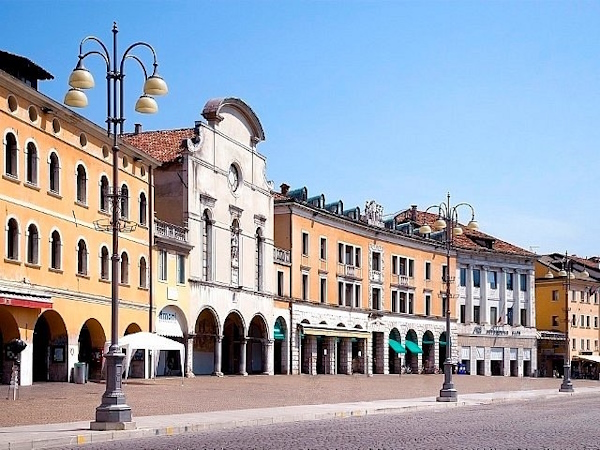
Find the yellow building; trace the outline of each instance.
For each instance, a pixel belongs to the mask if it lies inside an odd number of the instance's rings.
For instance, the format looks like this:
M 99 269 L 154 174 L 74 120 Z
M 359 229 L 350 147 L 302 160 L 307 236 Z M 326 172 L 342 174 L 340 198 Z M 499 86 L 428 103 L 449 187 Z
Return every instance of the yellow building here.
M 538 363 L 541 376 L 563 375 L 563 364 L 571 357 L 572 378 L 585 377 L 598 379 L 600 356 L 599 348 L 600 332 L 599 322 L 600 312 L 600 280 L 597 261 L 570 256 L 566 260 L 565 255 L 555 253 L 541 256 L 536 263 L 536 306 L 537 328 L 540 334 Z M 567 341 L 570 347 L 564 346 Z
M 0 343 L 4 349 L 7 342 L 19 338 L 28 344 L 21 356 L 21 384 L 30 384 L 34 381 L 67 381 L 75 363 L 79 361 L 89 363 L 89 377 L 99 377 L 104 345 L 111 333 L 111 274 L 112 236 L 95 228 L 110 221 L 110 194 L 112 167 L 111 141 L 106 131 L 37 91 L 37 81 L 52 78 L 45 70 L 25 58 L 2 52 L 3 65 L 0 69 L 0 131 L 2 138 L 2 176 L 0 180 L 0 220 L 4 225 L 4 244 L 0 275 Z M 157 165 L 158 161 L 122 142 L 119 163 L 119 188 L 125 197 L 120 200 L 121 216 L 139 224 L 134 232 L 119 235 L 119 334 L 148 329 L 150 318 L 150 213 L 148 204 L 152 194 L 151 167 Z M 0 367 L 3 383 L 9 382 L 14 361 L 12 354 L 3 351 L 0 355 Z
M 282 184 L 282 192 L 275 195 L 275 260 L 277 276 L 277 300 L 288 299 L 291 313 L 291 373 L 327 374 L 344 373 L 399 373 L 403 364 L 413 371 L 433 373 L 441 368 L 445 358 L 446 328 L 443 309 L 445 286 L 442 275 L 447 270 L 445 249 L 439 244 L 392 228 L 392 222 L 385 224 L 382 219 L 383 209 L 374 202 L 368 202 L 363 212 L 358 208 L 344 209 L 342 201 L 327 203 L 323 195 L 309 197 L 307 188 L 292 190 Z M 452 254 L 450 272 L 455 271 L 455 258 Z M 452 304 L 451 317 L 454 323 L 456 314 Z

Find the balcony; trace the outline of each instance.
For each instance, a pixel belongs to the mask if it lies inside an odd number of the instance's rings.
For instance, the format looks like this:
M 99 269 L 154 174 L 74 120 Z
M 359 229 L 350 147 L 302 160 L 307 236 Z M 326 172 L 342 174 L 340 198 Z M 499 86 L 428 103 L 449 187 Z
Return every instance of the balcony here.
M 362 268 L 356 266 L 348 265 L 341 263 L 337 263 L 337 275 L 346 277 L 355 278 L 362 278 Z
M 409 286 L 409 277 L 405 275 L 392 274 L 391 277 L 391 283 L 395 285 L 404 286 Z
M 285 250 L 280 248 L 274 247 L 274 256 L 273 254 L 274 262 L 277 263 L 287 265 L 291 265 L 291 254 L 289 250 Z
M 185 227 L 172 224 L 156 219 L 154 221 L 154 237 L 157 242 L 189 251 L 192 247 L 188 241 L 188 229 Z

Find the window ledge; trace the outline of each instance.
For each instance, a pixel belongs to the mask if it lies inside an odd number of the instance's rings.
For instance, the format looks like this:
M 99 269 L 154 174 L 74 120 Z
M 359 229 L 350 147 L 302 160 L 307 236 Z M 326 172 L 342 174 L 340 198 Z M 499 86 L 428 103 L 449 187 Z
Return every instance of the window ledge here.
M 130 287 L 130 286 L 129 282 L 119 282 L 119 286 L 122 287 Z
M 32 189 L 36 191 L 40 191 L 41 190 L 39 186 L 36 184 L 28 182 L 26 182 L 25 181 L 24 186 L 30 189 Z
M 86 273 L 78 273 L 75 275 L 79 278 L 90 279 L 90 276 Z
M 6 263 L 17 265 L 21 265 L 21 261 L 17 259 L 6 258 L 5 256 L 4 261 Z
M 89 209 L 89 206 L 85 203 L 77 200 L 77 201 L 73 202 L 78 206 L 86 209 Z
M 146 223 L 138 223 L 138 227 L 146 229 L 148 229 L 148 224 Z
M 138 290 L 145 291 L 149 291 L 149 288 L 146 286 L 138 286 Z
M 26 262 L 24 265 L 29 268 L 36 269 L 40 269 L 41 267 L 41 265 L 36 263 L 30 263 Z
M 109 216 L 110 216 L 110 212 L 107 210 L 98 209 L 98 213 L 102 215 Z
M 17 175 L 6 174 L 6 173 L 2 175 L 2 178 L 8 181 L 12 182 L 16 184 L 21 184 L 21 181 L 19 180 Z
M 47 194 L 58 199 L 62 199 L 62 195 L 60 195 L 60 193 L 53 191 L 49 190 L 48 189 Z
M 63 274 L 63 270 L 59 268 L 54 268 L 50 267 L 48 270 L 51 272 L 59 274 Z
M 110 283 L 110 279 L 104 278 L 99 278 L 98 281 L 102 283 L 106 283 L 108 284 Z

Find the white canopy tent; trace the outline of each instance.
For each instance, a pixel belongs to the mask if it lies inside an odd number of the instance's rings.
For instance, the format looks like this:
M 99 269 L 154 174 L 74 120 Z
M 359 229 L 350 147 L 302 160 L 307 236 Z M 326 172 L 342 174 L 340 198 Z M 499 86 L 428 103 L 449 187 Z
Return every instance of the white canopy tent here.
M 146 362 L 150 353 L 152 356 L 152 365 L 150 375 L 148 372 L 148 364 L 145 364 L 144 371 L 144 378 L 154 378 L 159 362 L 160 352 L 172 350 L 179 351 L 180 357 L 180 367 L 182 378 L 184 375 L 184 354 L 185 352 L 184 345 L 171 339 L 163 337 L 153 333 L 145 332 L 138 332 L 124 336 L 119 339 L 119 345 L 125 354 L 124 368 L 125 378 L 129 377 L 129 370 L 133 357 L 137 350 L 143 350 Z M 108 353 L 110 342 L 105 343 L 104 354 Z

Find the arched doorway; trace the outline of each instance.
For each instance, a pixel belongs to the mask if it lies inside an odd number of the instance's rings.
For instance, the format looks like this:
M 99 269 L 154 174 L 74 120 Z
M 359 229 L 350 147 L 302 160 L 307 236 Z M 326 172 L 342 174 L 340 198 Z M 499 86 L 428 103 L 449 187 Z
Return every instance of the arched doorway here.
M 224 324 L 223 340 L 222 345 L 222 372 L 226 374 L 246 374 L 246 364 L 245 345 L 246 345 L 243 321 L 238 312 L 231 312 L 227 317 Z
M 406 353 L 405 347 L 401 342 L 401 337 L 399 332 L 397 328 L 393 328 L 390 332 L 389 337 L 389 355 L 388 366 L 390 374 L 400 374 L 402 365 L 402 358 Z
M 268 334 L 266 322 L 263 317 L 257 315 L 251 320 L 248 331 L 248 337 L 246 349 L 246 372 L 251 374 L 268 373 L 268 352 L 266 351 L 268 342 Z
M 217 359 L 216 352 L 216 341 L 218 334 L 218 323 L 215 313 L 209 309 L 204 309 L 199 315 L 196 321 L 195 328 L 195 334 L 193 348 L 193 373 L 200 375 L 209 375 L 217 372 L 216 367 Z
M 276 320 L 274 328 L 274 374 L 288 374 L 287 361 L 288 348 L 287 341 L 287 327 L 284 319 L 280 316 Z
M 155 330 L 156 334 L 168 338 L 184 345 L 184 358 L 188 359 L 185 335 L 187 335 L 187 322 L 183 311 L 178 307 L 174 305 L 168 305 L 161 310 L 157 317 Z M 181 357 L 179 350 L 164 350 L 160 352 L 158 363 L 156 370 L 156 375 L 173 376 L 181 376 L 181 367 L 187 368 L 185 361 L 180 361 Z
M 63 318 L 55 311 L 52 310 L 43 312 L 38 318 L 34 329 L 33 340 L 33 365 L 32 369 L 33 381 L 68 381 L 67 338 L 67 333 Z
M 423 336 L 422 343 L 422 349 L 423 353 L 422 358 L 423 373 L 428 374 L 435 373 L 436 366 L 435 355 L 434 337 L 432 331 L 426 331 Z
M 303 332 L 299 331 L 300 339 L 300 373 L 310 374 L 310 366 L 312 354 L 312 349 L 308 348 L 311 341 L 311 337 L 305 335 Z M 307 319 L 303 319 L 301 324 L 311 324 Z
M 95 319 L 91 318 L 86 321 L 82 327 L 80 332 L 78 341 L 79 345 L 78 362 L 85 362 L 87 366 L 87 378 L 92 379 L 100 379 L 101 375 L 103 351 L 106 340 L 106 336 L 102 325 Z
M 7 358 L 4 349 L 4 345 L 11 340 L 14 339 L 20 338 L 19 328 L 13 316 L 7 308 L 0 306 L 0 379 L 2 384 L 9 384 L 11 376 L 13 364 L 17 359 Z
M 124 334 L 125 335 L 133 334 L 142 331 L 141 327 L 136 323 L 130 323 L 126 328 Z
M 444 366 L 444 362 L 446 358 L 446 351 L 447 345 L 446 332 L 442 332 L 440 335 L 439 342 L 438 363 L 439 370 L 443 372 Z
M 415 374 L 419 372 L 419 361 L 418 354 L 422 353 L 422 349 L 418 345 L 418 340 L 416 332 L 412 329 L 407 332 L 406 338 L 404 343 L 406 348 L 406 362 L 405 366 L 409 367 L 411 372 Z

